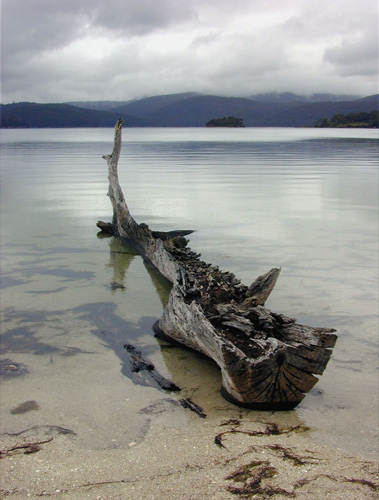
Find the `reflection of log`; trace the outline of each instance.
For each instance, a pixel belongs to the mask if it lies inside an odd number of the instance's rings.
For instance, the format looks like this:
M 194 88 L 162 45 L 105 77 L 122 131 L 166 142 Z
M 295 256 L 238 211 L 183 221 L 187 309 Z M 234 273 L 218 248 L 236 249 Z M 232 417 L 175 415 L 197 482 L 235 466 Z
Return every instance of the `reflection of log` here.
M 133 249 L 122 244 L 118 238 L 112 238 L 110 244 L 110 256 L 109 267 L 113 267 L 113 278 L 110 285 L 112 291 L 120 290 L 124 290 L 125 286 L 126 276 L 128 269 L 136 254 L 136 253 Z
M 309 327 L 297 324 L 294 319 L 264 309 L 264 304 L 275 284 L 280 271 L 276 268 L 261 276 L 249 287 L 244 285 L 231 273 L 225 272 L 200 260 L 198 255 L 187 248 L 187 242 L 182 233 L 162 239 L 159 234 L 151 231 L 146 224 L 138 224 L 130 214 L 118 181 L 117 165 L 120 153 L 122 120 L 116 123 L 113 153 L 104 157 L 107 161 L 109 172 L 109 194 L 113 207 L 113 233 L 135 246 L 147 261 L 173 284 L 168 303 L 155 329 L 160 334 L 207 355 L 217 363 L 222 372 L 222 393 L 228 399 L 239 405 L 262 409 L 289 409 L 295 407 L 318 380 L 313 374 L 322 374 L 327 364 L 337 337 L 331 329 Z
M 145 267 L 160 300 L 163 308 L 166 307 L 168 300 L 171 288 L 171 283 L 168 281 L 152 267 L 145 262 Z

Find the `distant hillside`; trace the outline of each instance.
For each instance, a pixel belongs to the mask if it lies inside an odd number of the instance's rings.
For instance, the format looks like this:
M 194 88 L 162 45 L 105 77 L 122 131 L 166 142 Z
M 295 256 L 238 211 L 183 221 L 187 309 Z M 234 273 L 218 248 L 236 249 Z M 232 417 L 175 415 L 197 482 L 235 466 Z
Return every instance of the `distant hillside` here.
M 257 94 L 251 95 L 249 98 L 256 101 L 263 102 L 278 102 L 290 104 L 293 103 L 300 103 L 323 102 L 336 102 L 357 100 L 361 96 L 353 95 L 345 95 L 322 93 L 313 94 L 308 96 L 306 95 L 301 95 L 288 92 L 270 92 L 272 93 Z
M 226 97 L 207 95 L 200 95 L 176 94 L 172 96 L 159 96 L 138 100 L 121 107 L 117 111 L 121 114 L 127 112 L 144 119 L 152 126 L 195 127 L 202 126 L 216 116 L 237 116 L 242 118 L 246 126 L 292 126 L 299 127 L 303 126 L 310 127 L 318 120 L 324 118 L 329 118 L 338 113 L 346 114 L 351 112 L 370 111 L 376 108 L 377 95 L 350 101 L 299 102 L 295 100 L 287 101 L 278 100 L 274 102 L 267 101 L 255 101 L 248 98 Z
M 58 127 L 109 127 L 114 125 L 119 116 L 118 112 L 112 113 L 112 112 L 83 109 L 78 107 L 65 104 L 42 104 L 25 102 L 10 104 L 0 106 L 0 126 L 3 128 L 26 127 L 35 128 Z M 138 118 L 125 115 L 124 118 L 126 126 L 144 126 L 144 121 Z
M 73 101 L 65 103 L 66 104 L 73 105 L 82 108 L 110 111 L 114 111 L 116 109 L 131 115 L 146 116 L 164 106 L 171 103 L 179 101 L 188 97 L 196 95 L 195 91 L 183 93 L 169 94 L 153 96 L 137 99 L 133 99 L 125 101 Z
M 345 114 L 362 111 L 369 112 L 378 108 L 378 100 L 379 94 L 351 101 L 339 102 L 321 102 L 305 104 L 301 104 L 275 113 L 266 119 L 266 125 L 278 126 L 311 127 L 319 120 L 325 118 L 331 118 L 336 114 Z
M 82 108 L 89 109 L 104 111 L 112 111 L 115 109 L 127 104 L 133 101 L 127 100 L 129 101 L 74 101 L 62 103 Z
M 80 106 L 92 104 L 78 101 L 75 106 L 68 104 L 41 104 L 25 102 L 1 106 L 1 127 L 111 127 L 119 117 L 123 118 L 126 126 L 201 127 L 214 117 L 235 116 L 241 118 L 246 126 L 313 127 L 318 120 L 331 119 L 334 115 L 361 112 L 369 112 L 378 108 L 378 95 L 353 100 L 309 102 L 298 101 L 295 94 L 280 94 L 281 97 L 273 101 L 255 100 L 249 98 L 227 97 L 189 93 L 149 97 L 120 104 L 115 101 L 94 101 L 92 107 L 110 107 L 111 110 L 88 109 Z
M 258 103 L 246 98 L 211 96 L 213 95 L 186 95 L 185 97 L 178 99 L 176 94 L 176 98 L 171 102 L 164 104 L 161 99 L 154 101 L 144 99 L 125 106 L 118 109 L 121 116 L 124 111 L 129 112 L 137 116 L 142 117 L 153 126 L 189 127 L 187 126 L 197 127 L 202 126 L 216 116 L 237 116 L 243 118 L 246 125 L 259 125 L 264 118 L 265 114 L 279 108 L 277 104 L 263 103 Z M 154 106 L 149 106 L 152 101 Z
M 186 92 L 188 93 L 183 93 L 163 95 L 153 96 L 131 101 L 117 108 L 120 113 L 124 113 L 131 114 L 136 116 L 143 117 L 148 120 L 150 119 L 151 115 L 168 106 L 179 103 L 198 94 L 192 92 Z

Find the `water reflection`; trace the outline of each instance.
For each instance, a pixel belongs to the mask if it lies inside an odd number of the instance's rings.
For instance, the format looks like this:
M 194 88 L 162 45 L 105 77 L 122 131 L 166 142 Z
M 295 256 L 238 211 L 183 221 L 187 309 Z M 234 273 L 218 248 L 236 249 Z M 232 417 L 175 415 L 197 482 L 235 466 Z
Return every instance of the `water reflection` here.
M 126 286 L 126 275 L 130 265 L 134 258 L 134 257 L 139 254 L 126 244 L 122 244 L 120 240 L 115 238 L 111 238 L 110 245 L 110 255 L 109 262 L 108 266 L 113 269 L 113 278 L 110 284 L 110 287 L 113 293 L 118 290 L 125 290 Z
M 161 301 L 162 307 L 166 307 L 172 286 L 170 282 L 167 280 L 159 273 L 153 268 L 148 263 L 144 262 L 146 270 L 151 279 L 151 281 Z
M 110 237 L 111 238 L 109 246 L 110 250 L 109 266 L 113 271 L 113 277 L 110 286 L 112 292 L 126 289 L 127 285 L 127 272 L 133 260 L 139 253 L 130 245 L 126 241 L 122 241 L 118 238 Z M 171 288 L 170 282 L 166 279 L 150 265 L 147 262 L 143 261 L 148 275 L 150 278 L 156 292 L 160 299 L 162 306 L 165 307 L 167 303 Z M 102 234 L 100 237 L 104 237 Z

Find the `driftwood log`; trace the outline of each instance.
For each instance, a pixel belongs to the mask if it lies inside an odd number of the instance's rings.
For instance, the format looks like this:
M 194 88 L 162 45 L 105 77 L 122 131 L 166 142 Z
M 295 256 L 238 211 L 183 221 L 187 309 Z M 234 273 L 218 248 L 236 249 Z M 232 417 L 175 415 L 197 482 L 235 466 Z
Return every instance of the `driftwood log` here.
M 249 286 L 244 285 L 232 274 L 204 262 L 187 245 L 188 241 L 184 236 L 193 231 L 154 232 L 145 224 L 138 224 L 130 213 L 118 180 L 117 168 L 121 147 L 122 120 L 116 122 L 113 153 L 102 157 L 107 161 L 109 178 L 109 196 L 113 206 L 113 223 L 97 222 L 98 227 L 128 242 L 138 250 L 144 259 L 172 283 L 172 290 L 162 316 L 154 328 L 157 334 L 169 340 L 177 342 L 202 353 L 215 361 L 221 369 L 222 379 L 222 393 L 225 398 L 239 405 L 262 410 L 286 410 L 294 408 L 319 379 L 313 374 L 322 374 L 327 364 L 337 337 L 333 329 L 317 328 L 297 324 L 295 320 L 282 314 L 270 312 L 264 305 L 276 282 L 281 269 L 275 268 L 259 277 Z

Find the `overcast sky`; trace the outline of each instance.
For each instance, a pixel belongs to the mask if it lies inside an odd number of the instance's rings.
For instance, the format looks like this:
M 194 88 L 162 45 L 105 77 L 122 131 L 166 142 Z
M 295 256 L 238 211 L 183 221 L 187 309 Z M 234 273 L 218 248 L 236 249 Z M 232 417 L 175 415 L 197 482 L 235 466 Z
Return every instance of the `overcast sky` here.
M 2 102 L 29 100 L 40 102 L 60 102 L 70 100 L 123 100 L 150 95 L 189 91 L 226 95 L 245 95 L 276 91 L 288 91 L 306 94 L 324 92 L 344 94 L 370 95 L 378 92 L 378 15 L 377 0 L 0 0 L 2 7 Z

